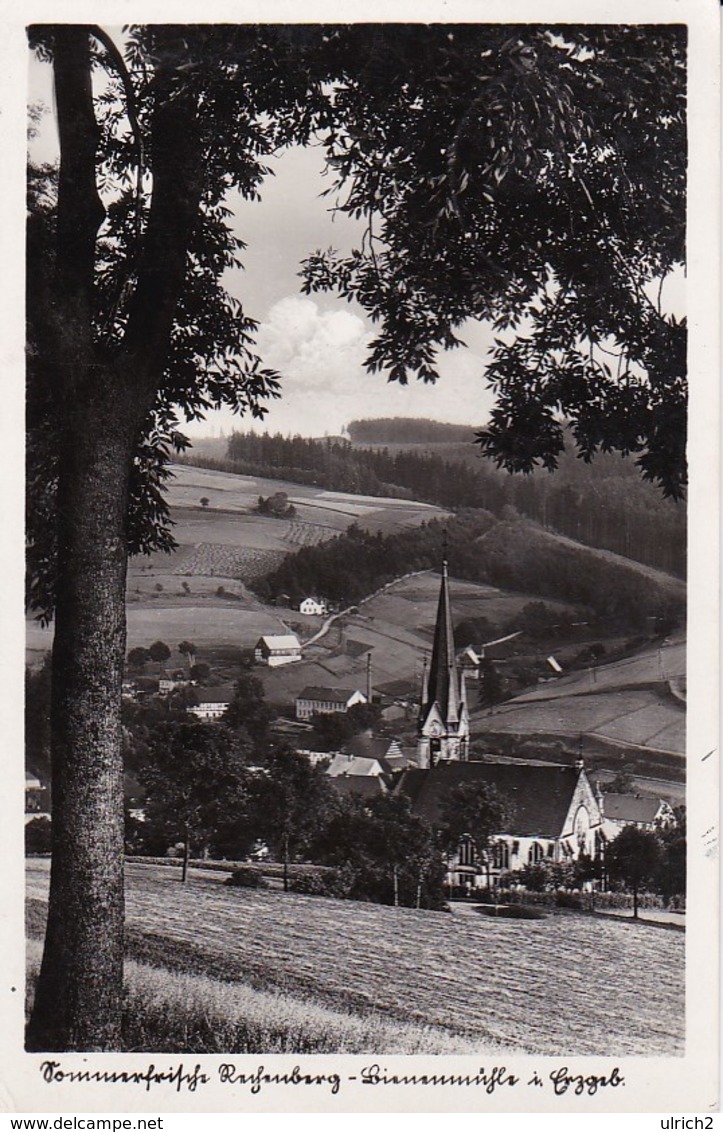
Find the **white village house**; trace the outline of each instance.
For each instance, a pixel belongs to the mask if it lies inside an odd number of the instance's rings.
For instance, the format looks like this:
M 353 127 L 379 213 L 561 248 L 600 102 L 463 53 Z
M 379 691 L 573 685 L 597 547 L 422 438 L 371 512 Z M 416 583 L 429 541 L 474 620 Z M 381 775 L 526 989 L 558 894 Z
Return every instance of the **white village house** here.
M 229 706 L 235 694 L 235 688 L 232 684 L 223 686 L 198 688 L 197 693 L 199 700 L 199 704 L 188 707 L 187 712 L 202 720 L 216 720 L 222 717 Z
M 633 825 L 642 830 L 651 831 L 662 825 L 670 824 L 676 818 L 670 805 L 658 797 L 635 794 L 611 793 L 602 793 L 600 800 L 606 833 L 611 840 L 627 825 Z
M 300 720 L 307 720 L 315 713 L 324 714 L 345 713 L 354 705 L 367 703 L 367 696 L 358 689 L 339 689 L 317 686 L 306 686 L 298 695 L 295 702 L 295 710 L 296 718 Z
M 315 597 L 308 596 L 301 601 L 299 605 L 299 611 L 303 614 L 308 616 L 313 615 L 324 615 L 327 611 L 327 603 Z

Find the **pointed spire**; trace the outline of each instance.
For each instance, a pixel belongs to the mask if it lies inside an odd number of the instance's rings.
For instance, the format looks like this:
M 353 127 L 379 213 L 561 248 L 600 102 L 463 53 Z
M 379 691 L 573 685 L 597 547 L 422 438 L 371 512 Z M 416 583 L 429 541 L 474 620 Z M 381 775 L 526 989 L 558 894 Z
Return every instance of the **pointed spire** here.
M 428 703 L 428 670 L 427 655 L 425 651 L 423 662 L 423 669 L 420 702 L 420 718 L 424 713 Z
M 448 722 L 457 722 L 459 717 L 459 681 L 457 672 L 449 591 L 448 568 L 446 557 L 447 550 L 445 530 L 443 545 L 442 578 L 438 603 L 433 646 L 428 681 L 426 704 L 437 703 L 444 719 Z

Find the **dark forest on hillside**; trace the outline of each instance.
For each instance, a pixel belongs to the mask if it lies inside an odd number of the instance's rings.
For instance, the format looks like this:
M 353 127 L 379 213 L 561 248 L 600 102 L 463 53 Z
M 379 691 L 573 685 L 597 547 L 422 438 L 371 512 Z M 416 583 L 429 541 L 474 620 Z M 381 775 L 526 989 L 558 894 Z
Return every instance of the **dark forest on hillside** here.
M 256 592 L 264 599 L 297 601 L 311 591 L 341 605 L 357 601 L 406 573 L 439 568 L 444 530 L 447 538 L 448 556 L 456 577 L 568 602 L 584 610 L 604 631 L 668 631 L 683 621 L 685 606 L 684 587 L 679 583 L 613 556 L 601 554 L 547 534 L 528 520 L 498 521 L 487 511 L 463 511 L 445 523 L 436 519 L 416 529 L 387 535 L 369 533 L 355 524 L 339 537 L 317 546 L 302 548 L 255 585 Z
M 658 488 L 642 480 L 633 463 L 615 454 L 599 454 L 590 465 L 566 451 L 554 476 L 542 470 L 526 475 L 513 475 L 499 470 L 470 443 L 462 443 L 456 435 L 462 427 L 405 419 L 353 422 L 354 436 L 385 447 L 361 447 L 342 437 L 315 439 L 235 431 L 229 439 L 225 461 L 187 455 L 184 462 L 244 474 L 284 480 L 345 492 L 416 499 L 457 511 L 464 508 L 484 509 L 499 518 L 510 517 L 509 508 L 545 527 L 592 547 L 609 550 L 684 579 L 686 571 L 686 511 L 684 503 L 664 499 Z M 438 441 L 416 439 L 424 435 L 438 436 Z

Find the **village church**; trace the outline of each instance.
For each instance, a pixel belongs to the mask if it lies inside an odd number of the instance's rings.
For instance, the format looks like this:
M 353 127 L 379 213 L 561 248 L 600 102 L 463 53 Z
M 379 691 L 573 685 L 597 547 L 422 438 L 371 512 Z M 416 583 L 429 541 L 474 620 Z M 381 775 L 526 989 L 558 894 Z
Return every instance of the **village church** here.
M 510 809 L 509 827 L 495 832 L 485 862 L 477 861 L 471 839 L 463 839 L 451 868 L 453 883 L 487 884 L 501 873 L 544 861 L 567 862 L 585 855 L 597 859 L 602 853 L 605 840 L 601 805 L 580 759 L 574 766 L 516 760 L 486 762 L 470 756 L 470 719 L 464 671 L 457 661 L 452 620 L 448 565 L 444 560 L 430 663 L 423 676 L 417 734 L 417 766 L 404 770 L 397 789 L 409 797 L 413 811 L 433 825 L 440 824 L 445 799 L 454 788 L 464 783 L 483 783 L 494 788 Z

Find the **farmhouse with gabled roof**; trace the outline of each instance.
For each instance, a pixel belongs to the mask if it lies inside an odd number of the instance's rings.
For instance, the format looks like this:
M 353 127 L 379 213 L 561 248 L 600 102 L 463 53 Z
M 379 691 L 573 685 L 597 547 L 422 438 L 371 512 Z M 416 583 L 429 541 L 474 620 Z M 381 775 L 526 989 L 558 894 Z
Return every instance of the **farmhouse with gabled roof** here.
M 235 692 L 235 688 L 233 685 L 197 688 L 198 703 L 187 708 L 188 713 L 193 715 L 202 720 L 216 720 L 222 717 L 233 699 Z
M 301 660 L 301 645 L 297 637 L 293 634 L 282 634 L 278 635 L 263 635 L 256 644 L 254 652 L 255 662 L 274 667 Z

